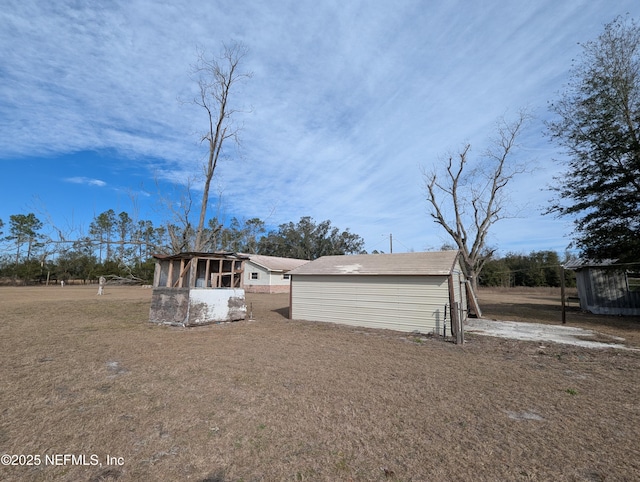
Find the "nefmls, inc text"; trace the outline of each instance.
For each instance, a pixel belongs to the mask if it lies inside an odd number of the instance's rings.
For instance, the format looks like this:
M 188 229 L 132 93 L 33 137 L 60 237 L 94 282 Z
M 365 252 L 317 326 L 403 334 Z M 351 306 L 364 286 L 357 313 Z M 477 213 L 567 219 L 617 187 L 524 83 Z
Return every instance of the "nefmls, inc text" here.
M 1 465 L 6 466 L 38 466 L 42 465 L 49 466 L 101 466 L 105 465 L 110 466 L 122 466 L 125 462 L 124 457 L 108 455 L 101 458 L 98 454 L 75 454 L 65 453 L 63 454 L 47 454 L 43 455 L 37 454 L 4 454 L 0 457 Z
M 97 454 L 92 454 L 88 455 L 84 454 L 53 454 L 51 455 L 45 455 L 45 465 L 57 465 L 88 466 L 109 465 L 124 465 L 124 458 L 115 456 L 107 455 L 101 460 Z

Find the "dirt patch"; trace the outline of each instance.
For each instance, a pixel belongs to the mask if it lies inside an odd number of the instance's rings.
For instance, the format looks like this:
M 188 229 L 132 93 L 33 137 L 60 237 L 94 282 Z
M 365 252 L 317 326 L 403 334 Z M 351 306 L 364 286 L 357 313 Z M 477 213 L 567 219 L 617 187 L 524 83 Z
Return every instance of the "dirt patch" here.
M 104 297 L 97 297 L 95 288 L 0 288 L 0 414 L 0 453 L 97 455 L 103 466 L 77 465 L 0 466 L 2 480 L 66 481 L 87 480 L 301 481 L 548 480 L 634 480 L 640 478 L 637 442 L 640 438 L 640 355 L 636 352 L 514 340 L 468 334 L 464 347 L 439 338 L 286 319 L 288 295 L 247 294 L 253 320 L 191 328 L 160 326 L 148 322 L 151 290 L 107 287 Z M 632 328 L 619 329 L 607 322 L 594 331 L 625 333 L 628 345 L 635 346 Z M 496 297 L 489 316 L 507 319 L 500 302 Z M 517 305 L 514 296 L 504 298 Z

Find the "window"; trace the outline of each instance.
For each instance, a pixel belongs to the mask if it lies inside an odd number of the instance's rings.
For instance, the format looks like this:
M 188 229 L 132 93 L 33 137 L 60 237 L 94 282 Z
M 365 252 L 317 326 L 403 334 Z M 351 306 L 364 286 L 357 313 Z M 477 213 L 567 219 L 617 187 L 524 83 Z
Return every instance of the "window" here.
M 259 278 L 259 272 L 251 272 L 251 276 L 250 279 L 253 280 L 258 280 Z

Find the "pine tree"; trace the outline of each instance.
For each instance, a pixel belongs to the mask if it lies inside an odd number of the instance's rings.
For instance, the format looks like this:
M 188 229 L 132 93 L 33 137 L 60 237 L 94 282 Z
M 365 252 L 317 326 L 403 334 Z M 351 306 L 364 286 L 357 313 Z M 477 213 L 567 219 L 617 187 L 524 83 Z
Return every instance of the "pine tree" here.
M 551 108 L 560 118 L 548 124 L 549 133 L 566 151 L 569 157 L 565 174 L 555 179 L 557 196 L 548 212 L 575 218 L 576 243 L 584 256 L 595 259 L 615 258 L 624 261 L 637 261 L 640 256 L 640 28 L 635 21 L 619 17 L 607 25 L 598 39 L 584 44 L 582 58 L 573 68 L 568 86 L 557 103 L 551 104 Z

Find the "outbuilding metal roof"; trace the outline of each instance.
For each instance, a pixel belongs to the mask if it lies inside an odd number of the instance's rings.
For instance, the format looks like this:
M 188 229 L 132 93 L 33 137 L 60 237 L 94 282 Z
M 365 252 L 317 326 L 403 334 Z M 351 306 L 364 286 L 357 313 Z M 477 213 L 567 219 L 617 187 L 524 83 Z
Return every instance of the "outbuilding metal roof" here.
M 576 270 L 589 267 L 608 267 L 614 265 L 617 261 L 617 259 L 606 259 L 595 261 L 597 260 L 583 259 L 574 259 L 570 260 L 564 264 L 564 268 L 571 270 Z
M 459 251 L 449 251 L 388 254 L 354 255 L 334 256 L 324 256 L 290 271 L 290 275 L 418 275 L 449 275 L 454 268 Z

